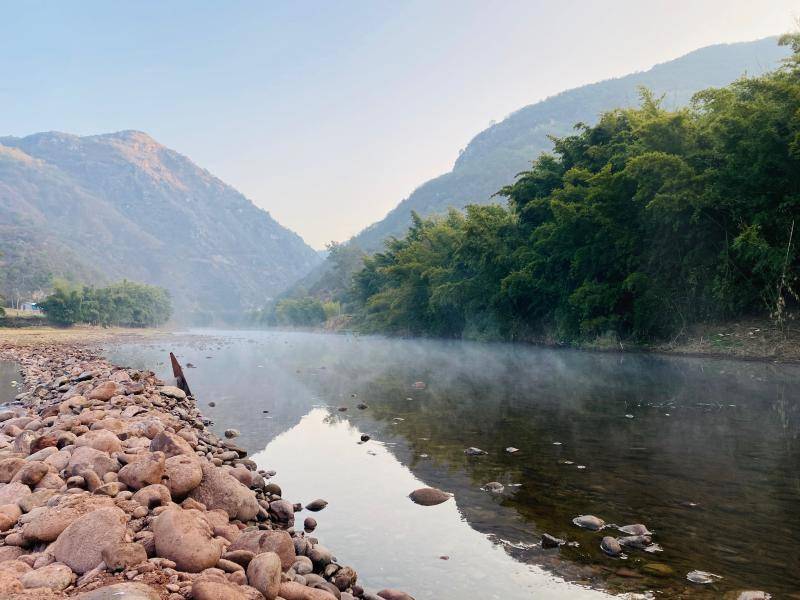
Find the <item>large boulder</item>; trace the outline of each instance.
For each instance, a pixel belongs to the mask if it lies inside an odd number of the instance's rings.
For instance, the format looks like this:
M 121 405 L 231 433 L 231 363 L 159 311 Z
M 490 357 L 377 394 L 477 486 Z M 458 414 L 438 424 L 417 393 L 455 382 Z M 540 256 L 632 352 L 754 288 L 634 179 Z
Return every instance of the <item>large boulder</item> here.
M 9 483 L 19 469 L 25 465 L 27 461 L 20 457 L 11 457 L 0 460 L 0 483 Z
M 75 580 L 75 576 L 72 570 L 66 565 L 62 563 L 56 562 L 43 567 L 29 572 L 23 575 L 20 579 L 21 582 L 26 589 L 33 588 L 48 588 L 55 591 L 59 591 L 63 590 L 72 584 Z
M 167 458 L 183 454 L 189 454 L 194 455 L 194 451 L 187 441 L 181 437 L 168 431 L 160 431 L 151 441 L 149 448 L 151 452 L 163 452 Z
M 120 440 L 113 432 L 107 429 L 101 429 L 90 431 L 80 436 L 76 440 L 75 445 L 78 447 L 88 446 L 107 453 L 112 453 L 121 451 L 122 447 Z
M 175 562 L 179 571 L 198 572 L 216 565 L 221 556 L 223 547 L 220 540 L 213 538 L 212 527 L 198 510 L 183 510 L 175 508 L 166 510 L 154 520 L 152 528 L 157 555 Z
M 137 490 L 148 485 L 156 484 L 160 484 L 161 480 L 165 473 L 165 455 L 161 452 L 149 452 L 121 468 L 118 474 L 118 479 L 127 486 L 133 490 Z
M 189 497 L 203 504 L 209 509 L 221 509 L 226 511 L 232 519 L 247 521 L 254 519 L 260 509 L 254 492 L 243 485 L 235 478 L 224 470 L 204 461 L 201 466 L 202 472 L 202 479 L 200 484 L 189 493 Z
M 194 582 L 192 586 L 192 598 L 195 600 L 247 600 L 247 597 L 240 587 L 230 583 L 206 579 L 202 579 Z
M 23 540 L 29 543 L 38 542 L 49 542 L 55 540 L 72 523 L 82 516 L 102 508 L 112 506 L 113 502 L 110 498 L 103 496 L 97 496 L 79 495 L 81 496 L 63 497 L 59 503 L 53 506 L 45 508 L 32 520 L 24 526 L 22 533 Z
M 87 469 L 95 472 L 100 478 L 104 477 L 106 473 L 119 471 L 119 461 L 110 457 L 108 453 L 96 449 L 89 446 L 82 446 L 73 451 L 66 469 L 66 476 L 80 475 Z
M 23 499 L 31 494 L 30 488 L 26 485 L 20 482 L 12 482 L 14 483 L 0 484 L 0 505 L 13 504 L 18 504 Z
M 279 592 L 279 596 L 285 600 L 338 600 L 335 595 L 325 590 L 309 587 L 296 582 L 285 582 L 280 584 Z
M 65 564 L 77 573 L 82 574 L 94 568 L 102 562 L 102 551 L 107 545 L 121 542 L 125 535 L 127 517 L 123 511 L 115 507 L 104 507 L 96 510 L 77 519 L 62 532 L 50 549 L 57 560 Z
M 188 494 L 199 485 L 202 480 L 203 473 L 200 459 L 194 455 L 186 454 L 169 457 L 165 462 L 165 472 L 166 478 L 164 483 L 170 491 L 173 498 L 182 498 Z
M 267 552 L 256 555 L 249 563 L 247 569 L 247 577 L 249 585 L 257 589 L 268 600 L 273 600 L 277 597 L 281 581 L 282 565 L 280 557 L 276 554 L 272 552 Z
M 281 530 L 255 530 L 241 533 L 229 547 L 228 551 L 244 550 L 249 551 L 256 555 L 267 552 L 273 552 L 280 558 L 283 571 L 290 569 L 295 561 L 296 555 L 293 541 L 288 532 Z

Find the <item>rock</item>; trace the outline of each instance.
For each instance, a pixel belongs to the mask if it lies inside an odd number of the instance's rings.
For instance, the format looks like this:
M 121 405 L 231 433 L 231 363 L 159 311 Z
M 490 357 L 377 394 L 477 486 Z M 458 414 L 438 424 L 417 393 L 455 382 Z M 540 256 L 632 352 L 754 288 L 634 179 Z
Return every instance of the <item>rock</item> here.
M 23 467 L 26 463 L 25 459 L 18 457 L 13 457 L 9 458 L 6 458 L 0 461 L 0 483 L 9 483 L 19 469 Z
M 38 461 L 29 461 L 18 470 L 12 479 L 12 483 L 18 481 L 30 487 L 35 487 L 49 471 L 50 469 L 45 463 Z
M 78 574 L 82 574 L 94 568 L 102 562 L 102 551 L 106 545 L 121 541 L 125 534 L 126 514 L 117 507 L 103 507 L 84 515 L 73 522 L 60 534 L 51 548 L 53 554 L 57 560 L 65 564 Z
M 25 553 L 25 550 L 19 547 L 15 546 L 0 546 L 0 563 L 11 561 L 15 560 Z
M 185 454 L 174 456 L 166 459 L 165 464 L 165 479 L 164 484 L 169 490 L 173 498 L 182 498 L 199 485 L 203 476 L 201 465 L 201 461 L 195 455 Z
M 154 484 L 142 488 L 133 495 L 132 499 L 136 502 L 150 510 L 158 506 L 166 506 L 172 501 L 170 493 L 166 486 L 159 484 Z
M 722 576 L 714 574 L 709 572 L 695 570 L 688 573 L 686 577 L 691 583 L 706 585 L 722 579 Z
M 370 440 L 372 438 L 367 434 L 361 434 L 360 439 L 361 442 L 366 442 Z
M 645 525 L 641 524 L 633 524 L 620 527 L 617 529 L 621 532 L 631 536 L 648 536 L 653 534 Z
M 427 487 L 415 490 L 409 494 L 410 499 L 417 504 L 425 506 L 431 506 L 440 504 L 450 499 L 452 495 L 436 488 Z
M 727 593 L 723 596 L 723 600 L 769 600 L 773 597 L 769 593 L 762 591 L 732 591 Z
M 333 556 L 330 550 L 319 544 L 315 544 L 308 554 L 308 556 L 317 569 L 324 568 L 333 562 Z
M 669 577 L 674 574 L 674 570 L 666 564 L 660 563 L 648 563 L 642 566 L 642 572 L 648 575 L 659 577 Z
M 163 452 L 167 458 L 183 454 L 194 455 L 194 452 L 188 442 L 181 437 L 173 433 L 165 431 L 162 431 L 153 437 L 149 447 L 151 452 Z
M 0 590 L 5 594 L 12 594 L 24 591 L 23 590 L 23 585 L 16 577 L 8 573 L 0 572 Z
M 509 454 L 515 454 L 519 452 L 519 449 L 515 447 L 511 446 L 506 448 L 505 447 L 505 452 Z
M 594 531 L 598 531 L 604 528 L 606 524 L 604 520 L 592 515 L 580 515 L 572 520 L 576 526 Z
M 117 542 L 109 544 L 103 548 L 101 553 L 103 561 L 109 570 L 113 571 L 120 570 L 124 570 L 144 562 L 148 559 L 146 551 L 144 546 L 138 543 Z
M 304 529 L 307 533 L 311 533 L 316 529 L 317 525 L 317 520 L 312 517 L 307 517 L 304 521 Z
M 119 438 L 112 432 L 106 429 L 100 429 L 98 430 L 90 431 L 78 437 L 75 442 L 76 447 L 82 447 L 87 446 L 110 454 L 121 451 L 122 447 Z
M 56 562 L 29 572 L 20 577 L 20 581 L 25 588 L 48 588 L 52 590 L 59 591 L 63 590 L 74 583 L 75 576 L 70 567 L 62 563 Z
M 626 536 L 618 538 L 618 542 L 623 546 L 631 548 L 644 549 L 648 548 L 652 542 L 651 536 L 641 535 L 636 535 L 634 536 Z
M 601 541 L 600 547 L 602 551 L 608 555 L 614 557 L 619 557 L 622 553 L 622 549 L 620 544 L 617 539 L 611 536 L 605 536 Z
M 242 484 L 235 478 L 224 470 L 205 462 L 201 465 L 202 473 L 202 479 L 200 484 L 190 492 L 189 497 L 204 504 L 208 509 L 221 509 L 226 511 L 232 519 L 238 519 L 242 521 L 248 521 L 254 519 L 259 510 L 259 506 L 254 493 Z
M 346 566 L 339 569 L 335 574 L 333 578 L 333 584 L 342 592 L 344 592 L 357 582 L 357 574 L 353 568 Z
M 11 517 L 6 514 L 0 514 L 0 532 L 5 532 L 12 528 L 17 520 Z
M 231 428 L 226 430 L 225 429 L 224 434 L 226 438 L 234 438 L 239 436 L 240 434 L 239 430 Z
M 290 569 L 296 559 L 294 544 L 291 537 L 286 531 L 278 530 L 272 530 L 262 531 L 258 531 L 248 531 L 241 533 L 229 547 L 228 551 L 245 550 L 252 552 L 256 555 L 265 552 L 273 552 L 277 554 L 281 560 L 282 567 L 284 571 Z
M 195 600 L 247 600 L 247 596 L 241 591 L 237 585 L 221 581 L 217 581 L 206 579 L 201 579 L 195 581 L 192 585 L 192 598 Z
M 392 589 L 383 589 L 376 594 L 385 600 L 414 600 L 414 598 L 408 594 L 404 592 Z
M 541 536 L 541 544 L 542 548 L 555 548 L 565 544 L 566 542 L 565 540 L 555 537 L 546 533 Z
M 505 487 L 502 483 L 495 481 L 492 482 L 489 482 L 484 485 L 482 489 L 489 492 L 497 494 L 504 492 Z
M 265 596 L 266 600 L 273 600 L 277 597 L 281 582 L 282 564 L 279 556 L 272 552 L 267 552 L 256 555 L 250 562 L 247 568 L 247 579 L 250 585 L 255 588 Z
M 161 595 L 152 587 L 142 583 L 136 582 L 125 582 L 111 585 L 80 594 L 75 597 L 76 600 L 161 600 Z
M 305 509 L 312 511 L 317 512 L 325 508 L 328 504 L 328 502 L 322 499 L 317 499 L 306 505 Z
M 20 482 L 12 482 L 14 483 L 0 484 L 0 505 L 11 504 L 18 504 L 23 499 L 31 494 L 30 488 L 26 485 Z
M 235 550 L 233 551 L 225 552 L 221 558 L 238 564 L 245 568 L 247 567 L 249 563 L 254 557 L 254 553 L 246 550 Z
M 104 507 L 112 506 L 112 502 L 108 497 L 86 496 L 78 496 L 74 497 L 62 497 L 59 503 L 43 509 L 41 513 L 37 514 L 36 518 L 25 525 L 22 532 L 22 537 L 26 542 L 31 543 L 39 541 L 48 542 L 55 540 L 68 526 L 82 516 Z
M 65 470 L 67 476 L 82 475 L 85 470 L 93 470 L 100 478 L 104 477 L 106 473 L 118 471 L 120 466 L 117 460 L 110 457 L 107 453 L 88 446 L 84 446 L 75 449 L 72 454 Z
M 280 584 L 279 592 L 279 596 L 285 600 L 337 600 L 336 596 L 327 591 L 313 588 L 294 582 L 284 582 Z
M 465 448 L 464 453 L 468 456 L 479 456 L 488 454 L 488 452 L 476 447 L 470 447 L 466 449 Z
M 269 509 L 276 521 L 282 524 L 282 525 L 290 527 L 294 525 L 295 518 L 294 515 L 294 507 L 289 501 L 281 499 L 274 501 L 269 504 Z
M 119 480 L 131 489 L 137 490 L 148 485 L 156 484 L 160 484 L 162 477 L 165 473 L 165 455 L 161 452 L 152 452 L 141 455 L 137 460 L 122 467 L 118 474 Z
M 154 520 L 152 527 L 156 551 L 159 556 L 174 561 L 180 571 L 198 572 L 216 565 L 222 555 L 222 548 L 221 543 L 213 538 L 213 532 L 211 526 L 198 510 L 167 509 Z
M 294 563 L 292 567 L 297 574 L 302 575 L 306 575 L 313 572 L 313 564 L 311 559 L 305 556 L 297 556 Z
M 159 388 L 159 393 L 167 397 L 176 399 L 181 400 L 186 398 L 186 393 L 178 387 L 172 386 L 164 386 Z
M 112 381 L 105 381 L 93 389 L 90 393 L 88 397 L 91 400 L 97 400 L 106 401 L 117 395 L 121 390 L 116 382 Z

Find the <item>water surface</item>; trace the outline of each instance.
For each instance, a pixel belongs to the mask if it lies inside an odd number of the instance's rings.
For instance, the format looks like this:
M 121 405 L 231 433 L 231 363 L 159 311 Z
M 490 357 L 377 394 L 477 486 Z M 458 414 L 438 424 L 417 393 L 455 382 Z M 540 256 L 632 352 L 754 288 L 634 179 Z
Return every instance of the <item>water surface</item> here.
M 187 368 L 186 375 L 205 415 L 215 421 L 217 431 L 234 426 L 261 467 L 274 469 L 288 499 L 306 502 L 321 496 L 331 503 L 319 516 L 319 536 L 343 561 L 356 567 L 366 585 L 404 588 L 419 598 L 586 598 L 600 595 L 581 586 L 603 587 L 612 591 L 658 591 L 661 598 L 714 598 L 731 589 L 765 589 L 777 597 L 799 592 L 800 534 L 795 515 L 800 504 L 798 367 L 767 364 L 637 355 L 595 354 L 500 344 L 396 340 L 286 332 L 210 332 L 202 336 L 108 348 L 111 360 L 168 374 L 167 351 L 174 350 Z M 615 524 L 646 523 L 664 552 L 629 551 L 624 559 L 607 558 L 598 548 L 602 534 L 577 529 L 570 520 L 588 512 Z M 417 507 L 405 496 L 425 484 L 455 493 L 455 499 L 437 507 Z M 709 587 L 686 582 L 686 573 L 697 568 L 724 577 Z M 578 544 L 545 551 L 537 543 L 545 532 Z M 657 578 L 646 574 L 650 563 L 665 565 L 673 574 Z M 505 484 L 503 494 L 493 494 L 480 489 L 490 480 Z M 489 454 L 470 458 L 462 450 L 475 445 Z M 510 445 L 520 450 L 512 455 L 504 451 Z M 362 432 L 373 438 L 360 444 Z
M 21 380 L 18 364 L 12 361 L 6 361 L 0 360 L 0 405 L 12 401 L 15 396 L 19 394 L 18 384 Z

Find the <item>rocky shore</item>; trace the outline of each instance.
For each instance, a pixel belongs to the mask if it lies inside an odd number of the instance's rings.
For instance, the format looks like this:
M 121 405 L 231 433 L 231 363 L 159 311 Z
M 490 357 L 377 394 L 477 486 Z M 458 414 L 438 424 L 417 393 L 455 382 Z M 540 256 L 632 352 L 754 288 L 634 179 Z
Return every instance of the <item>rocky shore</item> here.
M 312 534 L 317 521 L 306 517 L 302 528 L 295 528 L 295 513 L 304 508 L 283 498 L 280 487 L 233 441 L 220 438 L 208 430 L 193 398 L 149 372 L 116 367 L 80 344 L 0 345 L 0 359 L 19 362 L 26 388 L 10 406 L 0 408 L 0 599 L 160 600 L 354 600 L 413 600 L 407 593 L 386 589 L 374 594 L 361 588 L 354 568 L 342 565 Z M 314 501 L 307 509 L 324 509 L 325 501 Z

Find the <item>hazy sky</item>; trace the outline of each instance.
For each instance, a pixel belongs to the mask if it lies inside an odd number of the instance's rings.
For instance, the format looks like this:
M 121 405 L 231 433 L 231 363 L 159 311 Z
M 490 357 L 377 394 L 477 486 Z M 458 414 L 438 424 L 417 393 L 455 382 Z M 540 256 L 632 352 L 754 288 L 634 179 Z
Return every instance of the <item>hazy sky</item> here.
M 646 68 L 711 43 L 750 40 L 790 30 L 800 14 L 799 0 L 747 0 L 459 1 L 349 1 L 291 2 L 243 1 L 68 1 L 0 0 L 0 135 L 23 135 L 51 129 L 86 135 L 125 129 L 141 129 L 231 184 L 319 249 L 328 240 L 343 240 L 377 220 L 425 180 L 448 171 L 459 152 L 476 133 L 520 107 L 572 87 Z

